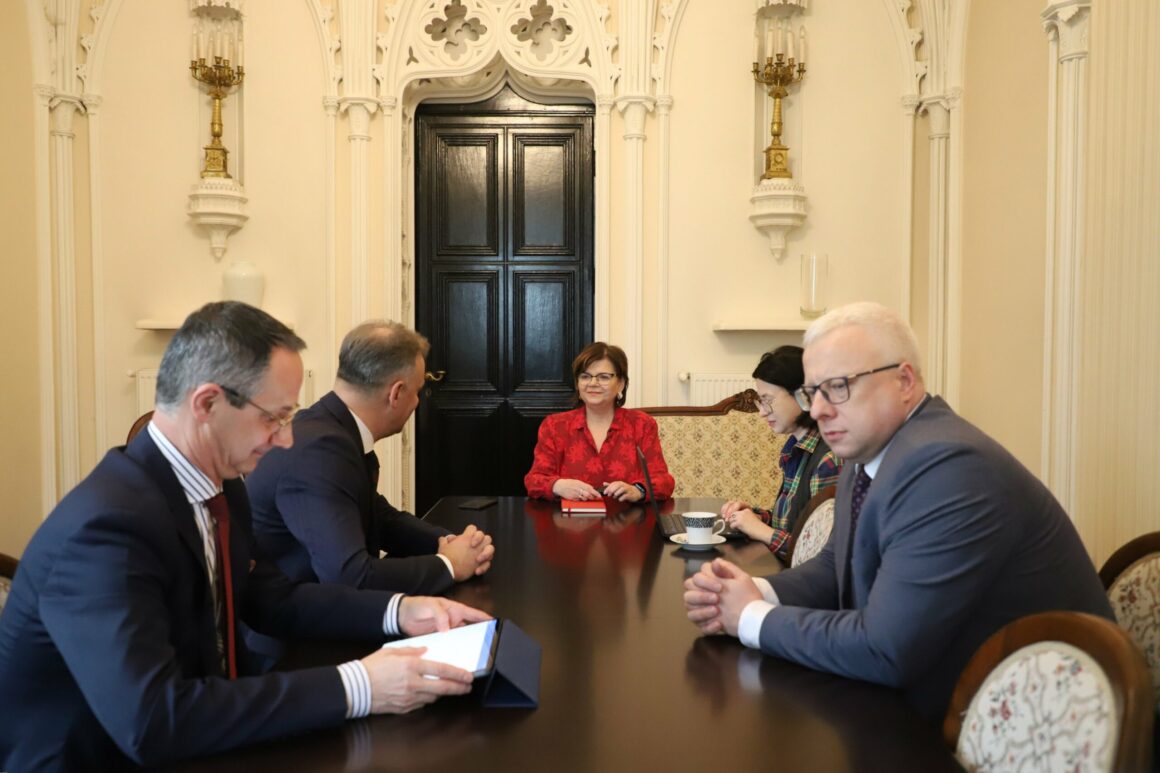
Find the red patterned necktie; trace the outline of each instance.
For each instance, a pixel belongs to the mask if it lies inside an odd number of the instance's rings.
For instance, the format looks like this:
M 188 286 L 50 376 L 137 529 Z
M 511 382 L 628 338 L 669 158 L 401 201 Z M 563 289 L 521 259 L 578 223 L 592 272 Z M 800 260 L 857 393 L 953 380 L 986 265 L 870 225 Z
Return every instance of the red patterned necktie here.
M 215 525 L 216 541 L 218 557 L 219 594 L 223 595 L 225 600 L 225 622 L 226 650 L 229 678 L 234 680 L 237 676 L 234 613 L 232 578 L 230 555 L 230 516 L 227 502 L 224 493 L 219 493 L 205 502 L 206 506 Z

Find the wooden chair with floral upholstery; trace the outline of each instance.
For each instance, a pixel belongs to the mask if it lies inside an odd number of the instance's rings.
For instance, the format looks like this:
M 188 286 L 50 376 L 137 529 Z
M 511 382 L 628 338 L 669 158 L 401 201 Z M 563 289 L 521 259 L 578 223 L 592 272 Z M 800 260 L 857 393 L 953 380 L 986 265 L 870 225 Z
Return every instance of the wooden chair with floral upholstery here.
M 1151 681 L 1143 654 L 1125 631 L 1105 618 L 1077 612 L 1046 612 L 1022 618 L 1005 626 L 985 641 L 961 674 L 943 724 L 944 741 L 954 750 L 960 763 L 969 771 L 1143 771 L 1150 765 L 1153 727 Z
M 828 541 L 834 522 L 836 486 L 831 486 L 818 491 L 807 503 L 798 517 L 791 534 L 789 562 L 791 567 L 801 564 L 817 555 Z
M 1135 538 L 1117 550 L 1105 563 L 1099 573 L 1119 624 L 1129 633 L 1143 652 L 1150 669 L 1156 703 L 1160 706 L 1160 532 L 1153 532 Z
M 661 443 L 667 465 L 675 480 L 674 497 L 713 497 L 742 500 L 754 505 L 767 506 L 775 501 L 781 482 L 781 473 L 778 458 L 787 436 L 773 434 L 766 423 L 757 416 L 757 393 L 750 389 L 733 395 L 712 406 L 651 407 L 639 409 L 656 418 Z
M 126 444 L 130 443 L 134 439 L 136 435 L 146 427 L 152 418 L 154 411 L 150 410 L 143 414 L 135 420 L 127 435 Z
M 0 553 L 0 610 L 2 610 L 6 604 L 9 594 L 12 581 L 19 563 L 17 559 L 7 555 Z

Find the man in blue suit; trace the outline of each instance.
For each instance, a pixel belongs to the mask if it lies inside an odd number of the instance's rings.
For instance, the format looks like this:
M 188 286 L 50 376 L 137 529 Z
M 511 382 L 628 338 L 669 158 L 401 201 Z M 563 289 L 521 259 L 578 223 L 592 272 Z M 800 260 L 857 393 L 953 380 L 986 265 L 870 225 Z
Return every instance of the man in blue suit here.
M 1048 610 L 1074 610 L 1114 618 L 1096 571 L 1067 515 L 1042 483 L 997 443 L 957 415 L 939 398 L 925 394 L 914 333 L 898 316 L 877 304 L 859 303 L 834 310 L 813 323 L 805 334 L 805 384 L 795 396 L 817 421 L 827 444 L 847 462 L 839 482 L 834 529 L 826 546 L 814 559 L 769 578 L 752 578 L 727 561 L 716 559 L 685 583 L 688 617 L 706 633 L 727 632 L 753 648 L 815 669 L 899 688 L 926 717 L 940 721 L 962 669 L 985 638 L 1016 618 Z
M 399 433 L 416 409 L 425 380 L 425 359 L 429 344 L 423 336 L 396 322 L 368 321 L 348 332 L 341 345 L 335 389 L 294 418 L 294 447 L 274 449 L 246 480 L 254 512 L 254 533 L 260 548 L 292 579 L 412 593 L 444 593 L 455 583 L 487 572 L 495 553 L 490 536 L 470 525 L 458 536 L 393 507 L 377 490 L 378 460 L 373 448 L 376 441 Z
M 0 704 L 9 708 L 0 724 L 0 768 L 10 771 L 119 768 L 130 764 L 157 765 L 376 713 L 409 711 L 444 695 L 469 691 L 470 673 L 419 658 L 423 650 L 378 650 L 360 661 L 294 672 L 248 676 L 240 625 L 277 636 L 362 638 L 371 643 L 399 633 L 416 634 L 487 618 L 482 612 L 445 600 L 291 582 L 252 549 L 248 500 L 240 476 L 251 471 L 268 449 L 292 445 L 290 422 L 302 378 L 301 339 L 265 313 L 240 303 L 211 303 L 190 316 L 167 347 L 158 374 L 156 411 L 152 423 L 126 447 L 113 449 L 46 519 L 26 549 L 0 622 Z

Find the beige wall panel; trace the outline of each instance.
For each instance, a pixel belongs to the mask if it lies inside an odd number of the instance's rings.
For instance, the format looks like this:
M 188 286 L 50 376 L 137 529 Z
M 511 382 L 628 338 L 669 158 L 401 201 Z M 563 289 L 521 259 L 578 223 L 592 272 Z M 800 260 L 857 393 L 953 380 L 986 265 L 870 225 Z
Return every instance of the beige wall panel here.
M 246 10 L 245 148 L 230 147 L 230 171 L 244 183 L 248 197 L 249 222 L 230 238 L 224 260 L 213 259 L 206 234 L 186 217 L 187 194 L 198 178 L 204 146 L 209 140 L 207 97 L 189 75 L 187 46 L 172 43 L 188 40 L 191 23 L 186 4 L 126 0 L 112 33 L 102 76 L 101 142 L 96 195 L 101 197 L 106 335 L 102 375 L 108 387 L 109 444 L 116 444 L 136 414 L 134 386 L 127 372 L 157 366 L 169 334 L 134 330 L 134 320 L 145 318 L 181 319 L 200 304 L 221 298 L 221 272 L 235 259 L 250 259 L 266 274 L 265 308 L 295 326 L 308 343 L 320 343 L 323 335 L 323 118 L 317 37 L 305 3 L 254 4 Z M 238 120 L 238 95 L 227 98 L 225 115 L 227 147 L 231 123 Z
M 809 250 L 831 255 L 831 305 L 868 298 L 898 308 L 911 236 L 906 227 L 910 180 L 906 161 L 911 153 L 903 130 L 901 62 L 885 7 L 877 3 L 813 3 L 806 21 L 810 40 L 807 78 L 785 103 L 785 116 L 791 168 L 810 196 L 807 224 L 789 234 L 785 260 L 774 262 L 766 238 L 749 223 L 749 197 L 757 178 L 760 151 L 768 142 L 766 118 L 757 114 L 752 76 L 752 9 L 751 5 L 694 3 L 687 9 L 674 52 L 671 170 L 671 193 L 670 402 L 681 402 L 686 393 L 675 377 L 680 370 L 749 372 L 761 352 L 776 344 L 801 341 L 797 333 L 713 333 L 714 322 L 765 314 L 771 319 L 797 319 L 799 255 Z M 762 125 L 759 148 L 753 133 L 755 123 Z
M 36 327 L 40 310 L 38 305 L 34 160 L 34 113 L 36 102 L 32 89 L 33 68 L 24 3 L 13 3 L 0 28 L 0 47 L 4 52 L 4 66 L 0 68 L 0 102 L 6 106 L 0 113 L 0 145 L 19 151 L 6 153 L 0 181 L 0 230 L 5 240 L 4 280 L 0 287 L 0 339 L 5 373 L 0 410 L 0 423 L 4 427 L 5 441 L 0 447 L 0 469 L 4 470 L 5 507 L 0 522 L 0 551 L 18 557 L 43 516 L 40 498 L 40 436 L 39 415 L 41 396 L 38 384 L 39 353 L 37 343 Z
M 974 0 L 970 10 L 965 67 L 962 286 L 961 413 L 1013 452 L 1028 468 L 1038 473 L 1040 466 L 1046 218 L 1047 88 L 1048 82 L 1046 40 L 1040 24 L 1041 0 Z

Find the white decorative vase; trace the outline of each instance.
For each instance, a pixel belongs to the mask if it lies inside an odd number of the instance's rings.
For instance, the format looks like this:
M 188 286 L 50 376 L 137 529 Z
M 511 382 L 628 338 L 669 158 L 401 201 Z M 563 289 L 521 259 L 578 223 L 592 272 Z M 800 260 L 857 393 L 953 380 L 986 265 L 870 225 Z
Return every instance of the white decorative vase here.
M 260 309 L 263 297 L 265 280 L 264 276 L 255 264 L 246 260 L 233 261 L 223 274 L 223 298 L 227 300 L 240 301 Z

